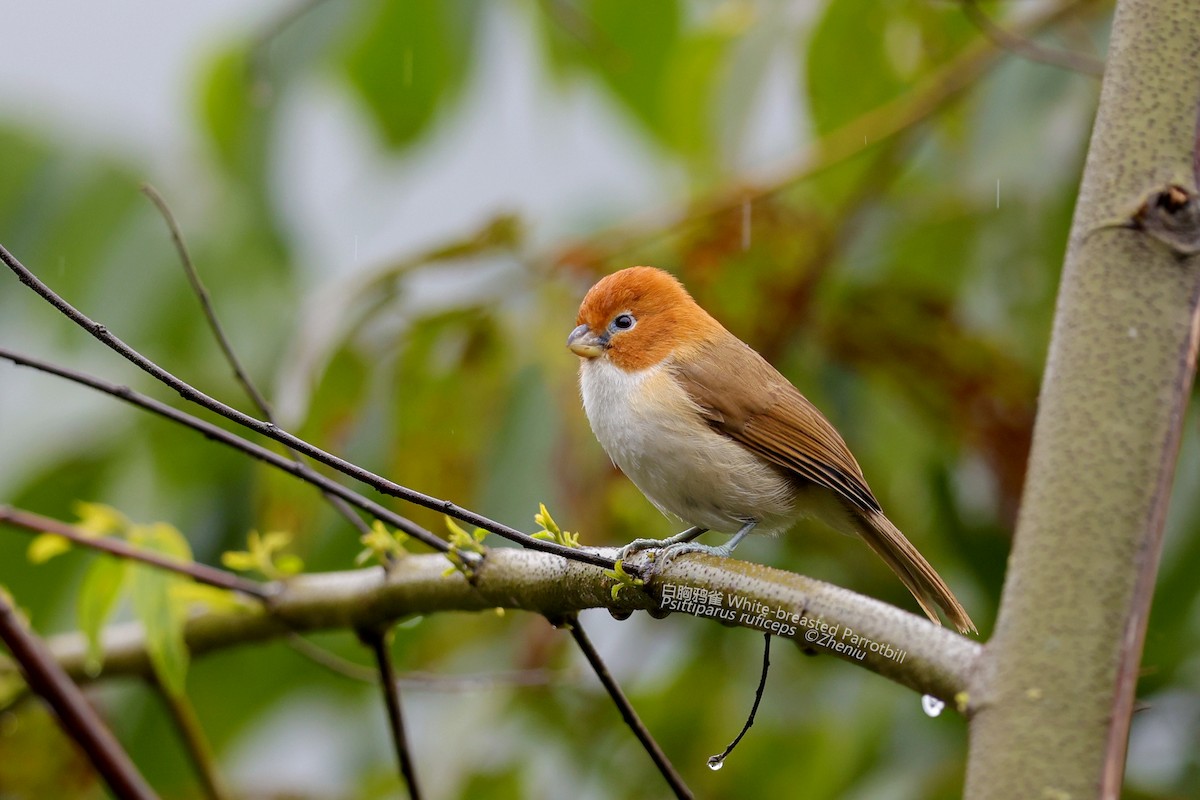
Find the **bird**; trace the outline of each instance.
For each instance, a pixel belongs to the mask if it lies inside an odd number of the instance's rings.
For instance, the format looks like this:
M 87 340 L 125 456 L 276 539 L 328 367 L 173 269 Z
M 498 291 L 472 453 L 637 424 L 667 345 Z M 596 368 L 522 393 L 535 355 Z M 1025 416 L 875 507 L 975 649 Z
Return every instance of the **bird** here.
M 827 418 L 773 366 L 703 309 L 673 275 L 655 267 L 633 266 L 602 277 L 585 295 L 566 345 L 579 359 L 579 382 L 584 410 L 597 439 L 612 461 L 660 511 L 691 526 L 667 539 L 636 539 L 618 551 L 622 560 L 638 551 L 655 548 L 657 569 L 684 552 L 702 552 L 725 557 L 750 533 L 781 534 L 803 517 L 815 517 L 837 531 L 858 536 L 895 572 L 928 617 L 939 626 L 938 606 L 961 633 L 977 631 L 970 617 L 939 574 L 884 513 L 849 448 Z M 707 531 L 733 534 L 722 547 L 692 541 Z

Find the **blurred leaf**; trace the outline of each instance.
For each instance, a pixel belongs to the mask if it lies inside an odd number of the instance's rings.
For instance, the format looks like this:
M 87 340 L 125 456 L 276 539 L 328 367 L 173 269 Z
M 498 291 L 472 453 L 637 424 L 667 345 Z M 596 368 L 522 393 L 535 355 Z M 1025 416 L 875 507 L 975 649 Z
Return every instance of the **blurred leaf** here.
M 129 564 L 132 571 L 131 596 L 134 611 L 144 627 L 148 652 L 156 676 L 165 691 L 179 696 L 185 691 L 189 657 L 183 635 L 187 614 L 186 604 L 178 601 L 173 595 L 173 588 L 186 580 L 180 576 L 152 567 L 140 564 Z M 178 530 L 164 523 L 155 523 L 150 525 L 136 525 L 131 528 L 129 538 L 131 544 L 183 561 L 191 562 L 191 552 L 186 540 Z
M 98 536 L 104 536 L 123 532 L 129 527 L 130 523 L 128 519 L 118 511 L 110 506 L 102 504 L 83 501 L 77 501 L 74 505 L 74 510 L 79 520 L 77 527 L 83 532 Z
M 378 0 L 365 5 L 364 22 L 353 35 L 344 66 L 347 77 L 364 102 L 388 145 L 396 149 L 410 144 L 425 131 L 439 110 L 451 102 L 460 90 L 468 73 L 481 5 L 469 0 Z
M 261 535 L 256 531 L 250 531 L 247 538 L 247 551 L 228 551 L 222 554 L 222 564 L 228 568 L 239 571 L 257 571 L 269 579 L 276 580 L 300 573 L 304 567 L 303 561 L 295 554 L 280 552 L 292 544 L 293 536 L 290 532 L 272 531 Z
M 44 533 L 38 535 L 31 540 L 27 549 L 27 557 L 30 562 L 36 565 L 43 564 L 55 557 L 69 551 L 71 547 L 71 542 L 63 536 L 49 533 Z
M 393 560 L 404 556 L 407 552 L 403 544 L 411 538 L 402 531 L 389 531 L 382 521 L 375 519 L 372 524 L 369 533 L 361 535 L 360 542 L 366 547 L 355 559 L 355 564 L 360 566 L 374 558 L 380 564 L 386 566 Z
M 86 669 L 90 674 L 96 674 L 102 669 L 104 653 L 101 638 L 102 631 L 114 611 L 128 573 L 129 562 L 123 559 L 102 556 L 94 559 L 81 581 L 77 598 L 77 617 L 79 628 L 87 640 Z
M 634 115 L 661 141 L 671 141 L 668 131 L 670 118 L 663 108 L 667 97 L 667 78 L 681 32 L 681 11 L 677 0 L 656 0 L 650 3 L 639 0 L 550 0 L 542 4 L 545 41 L 553 60 L 593 72 Z
M 454 310 L 420 319 L 394 345 L 398 355 L 392 374 L 388 376 L 390 393 L 378 398 L 385 418 L 382 422 L 366 418 L 361 422 L 373 438 L 385 437 L 389 474 L 398 481 L 444 497 L 455 497 L 470 505 L 475 502 L 480 478 L 490 470 L 478 458 L 482 444 L 490 442 L 501 421 L 502 409 L 496 399 L 509 396 L 513 382 L 513 352 L 496 320 L 484 309 Z M 411 518 L 428 526 L 441 526 L 440 515 L 413 508 Z
M 719 31 L 705 31 L 681 39 L 664 78 L 663 96 L 660 102 L 664 137 L 674 149 L 686 155 L 697 166 L 714 162 L 713 155 L 717 123 L 715 103 L 718 93 L 720 76 L 734 38 L 730 33 Z
M 252 101 L 250 81 L 250 60 L 245 45 L 238 42 L 216 55 L 206 69 L 199 95 L 201 121 L 221 165 L 233 175 L 247 174 L 252 163 L 258 159 L 260 133 L 256 122 L 257 112 Z
M 974 33 L 955 4 L 932 4 L 918 0 L 902 0 L 881 4 L 868 0 L 839 0 L 829 3 L 809 42 L 804 70 L 809 107 L 817 136 L 823 135 L 898 96 L 937 65 L 948 60 Z

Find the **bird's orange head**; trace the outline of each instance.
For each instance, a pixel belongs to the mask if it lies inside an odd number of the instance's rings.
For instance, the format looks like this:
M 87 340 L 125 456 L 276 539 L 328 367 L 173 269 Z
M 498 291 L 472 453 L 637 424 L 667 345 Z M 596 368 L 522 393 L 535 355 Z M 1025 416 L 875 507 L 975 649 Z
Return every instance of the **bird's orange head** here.
M 606 358 L 622 369 L 636 371 L 648 368 L 699 345 L 724 331 L 721 325 L 699 306 L 677 279 L 665 271 L 650 267 L 636 266 L 608 275 L 593 286 L 582 301 L 577 318 L 577 326 L 568 337 L 567 346 L 582 358 Z

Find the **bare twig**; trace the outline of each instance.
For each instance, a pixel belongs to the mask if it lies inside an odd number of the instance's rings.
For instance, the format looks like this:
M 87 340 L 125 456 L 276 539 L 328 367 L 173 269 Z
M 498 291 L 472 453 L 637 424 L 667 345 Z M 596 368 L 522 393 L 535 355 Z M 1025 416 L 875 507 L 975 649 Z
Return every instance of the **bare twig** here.
M 175 216 L 164 198 L 150 183 L 143 183 L 141 190 L 157 208 L 164 220 L 180 259 L 181 264 L 189 282 L 200 304 L 211 332 L 240 385 L 266 422 L 275 426 L 276 422 L 270 405 L 248 374 L 227 337 L 217 316 L 209 294 L 201 279 L 192 259 Z M 342 499 L 324 492 L 327 502 L 364 535 L 371 530 L 364 520 Z M 297 463 L 305 469 L 309 469 L 300 456 L 288 448 L 289 453 Z
M 560 624 L 569 630 L 575 642 L 621 714 L 623 719 L 651 758 L 676 797 L 689 799 L 695 797 L 639 717 L 629 700 L 608 670 L 606 665 L 586 634 L 575 614 Z
M 489 690 L 502 685 L 518 687 L 540 687 L 550 685 L 556 681 L 556 673 L 546 669 L 519 669 L 515 670 L 456 675 L 410 671 L 406 671 L 398 677 L 397 683 L 402 690 L 411 690 L 419 692 L 461 692 L 477 690 Z M 295 633 L 286 636 L 287 643 L 304 657 L 335 674 L 356 682 L 374 684 L 378 682 L 378 671 L 343 657 Z
M 229 365 L 232 369 L 235 377 L 254 405 L 268 421 L 272 420 L 271 408 L 248 375 L 218 320 L 209 294 L 196 269 L 175 216 L 165 200 L 155 187 L 148 183 L 142 183 L 141 190 L 155 206 L 164 220 L 186 276 L 200 304 L 209 328 Z
M 295 462 L 212 424 L 122 386 L 115 385 L 89 375 L 0 348 L 0 358 L 72 381 L 112 396 L 197 431 L 209 439 L 233 448 L 311 484 L 323 491 L 338 496 L 382 521 L 405 532 L 439 552 L 450 550 L 447 543 L 417 524 L 316 472 L 302 469 Z
M 1015 54 L 1032 61 L 1069 70 L 1096 77 L 1101 77 L 1105 69 L 1102 61 L 1086 54 L 1076 53 L 1045 47 L 1024 36 L 1013 33 L 999 26 L 988 17 L 979 6 L 978 0 L 961 0 L 964 14 L 973 25 L 985 36 L 996 45 Z
M 356 682 L 375 684 L 378 680 L 378 672 L 374 669 L 358 664 L 314 643 L 294 632 L 286 636 L 286 643 L 301 656 L 333 673 Z
M 84 697 L 81 691 L 70 679 L 42 641 L 27 629 L 4 593 L 0 591 L 0 637 L 18 664 L 29 686 L 51 706 L 64 730 L 80 746 L 114 794 L 121 800 L 154 800 L 156 796 L 110 731 Z
M 269 96 L 270 86 L 267 78 L 266 62 L 270 45 L 291 26 L 310 12 L 322 4 L 326 0 L 300 0 L 289 7 L 283 9 L 268 21 L 254 37 L 250 47 L 247 68 L 252 85 L 260 94 Z
M 763 663 L 759 682 L 756 689 L 755 696 L 751 709 L 742 729 L 722 753 L 713 756 L 708 759 L 708 765 L 714 769 L 720 769 L 726 759 L 732 752 L 753 724 L 755 717 L 763 696 L 770 665 L 770 656 L 771 634 L 767 633 L 764 637 Z
M 161 367 L 135 350 L 109 331 L 106 327 L 89 318 L 48 287 L 0 244 L 0 259 L 17 275 L 20 280 L 64 315 L 111 349 L 188 400 L 262 435 L 266 436 L 381 492 L 444 514 L 522 545 L 526 548 L 555 554 L 567 559 L 612 568 L 615 563 L 584 549 L 576 549 L 539 539 L 479 514 L 463 508 L 448 500 L 442 500 L 400 485 L 329 453 L 269 423 L 251 417 L 207 395 Z
M 377 664 L 379 682 L 383 692 L 388 713 L 389 727 L 402 777 L 406 784 L 412 800 L 420 800 L 421 794 L 404 726 L 397 677 L 389 646 L 390 631 L 384 628 L 379 627 L 359 630 L 360 638 L 372 652 Z
M 187 752 L 203 788 L 205 795 L 210 800 L 224 800 L 230 796 L 217 771 L 215 760 L 211 746 L 199 722 L 193 705 L 185 694 L 176 695 L 160 684 L 156 687 L 176 727 L 180 732 Z
M 135 547 L 120 539 L 91 535 L 72 525 L 30 512 L 6 506 L 0 506 L 0 522 L 35 533 L 51 533 L 63 537 L 80 546 L 104 552 L 120 558 L 140 562 L 189 577 L 197 582 L 241 593 L 262 600 L 269 599 L 273 593 L 272 589 L 268 586 L 201 563 L 179 561 L 154 552 Z

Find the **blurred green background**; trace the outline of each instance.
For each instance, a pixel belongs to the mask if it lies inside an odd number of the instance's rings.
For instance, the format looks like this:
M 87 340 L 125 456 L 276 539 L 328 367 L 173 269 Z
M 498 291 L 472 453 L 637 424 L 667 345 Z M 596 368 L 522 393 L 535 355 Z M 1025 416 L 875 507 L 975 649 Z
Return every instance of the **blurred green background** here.
M 674 270 L 709 310 L 785 372 L 840 428 L 889 514 L 935 564 L 988 636 L 1002 583 L 1065 241 L 1100 82 L 1094 77 L 1026 61 L 992 47 L 954 1 L 354 0 L 344 2 L 5 4 L 6 66 L 0 76 L 0 242 L 68 299 L 149 356 L 220 399 L 248 408 L 205 328 L 159 217 L 138 188 L 147 179 L 171 202 L 233 342 L 290 430 L 397 481 L 530 531 L 539 500 L 592 545 L 675 531 L 609 463 L 589 432 L 575 389 L 575 359 L 562 347 L 584 290 L 604 272 L 643 262 Z M 594 611 L 583 620 L 657 739 L 700 797 L 957 798 L 961 788 L 967 727 L 954 713 L 927 718 L 913 693 L 847 664 L 777 646 L 764 705 L 753 729 L 720 773 L 704 765 L 737 732 L 752 699 L 762 649 L 758 635 L 678 615 L 617 621 Z M 532 615 L 444 615 L 405 623 L 394 640 L 418 771 L 433 798 L 661 797 L 666 789 L 566 637 Z M 309 570 L 348 569 L 359 548 L 354 532 L 312 491 L 175 427 L 63 382 L 0 363 L 0 501 L 70 520 L 75 499 L 112 504 L 137 521 L 167 520 L 185 532 L 198 559 L 214 563 L 253 529 L 290 531 Z M 209 655 L 192 664 L 187 687 L 236 797 L 367 798 L 396 796 L 400 789 L 376 688 L 329 673 L 281 643 Z M 1200 563 L 1200 437 L 1193 412 L 1186 433 L 1129 753 L 1129 798 L 1200 797 L 1200 606 L 1195 575 Z M 98 797 L 104 792 L 35 702 L 0 711 L 0 798 Z M 9 278 L 0 275 L 0 343 L 173 399 Z M 904 587 L 860 544 L 816 525 L 743 545 L 738 555 L 835 582 L 916 610 Z M 110 681 L 92 693 L 148 778 L 168 798 L 200 796 L 159 698 L 139 681 Z M 94 557 L 73 552 L 36 567 L 26 559 L 27 536 L 0 530 L 0 577 L 43 634 L 76 629 L 78 587 Z M 1102 57 L 1111 9 L 1107 4 L 1034 1 L 981 6 L 990 16 L 1052 48 Z M 368 655 L 350 633 L 315 637 L 324 647 L 365 664 Z M 400 509 L 440 532 L 434 514 Z

